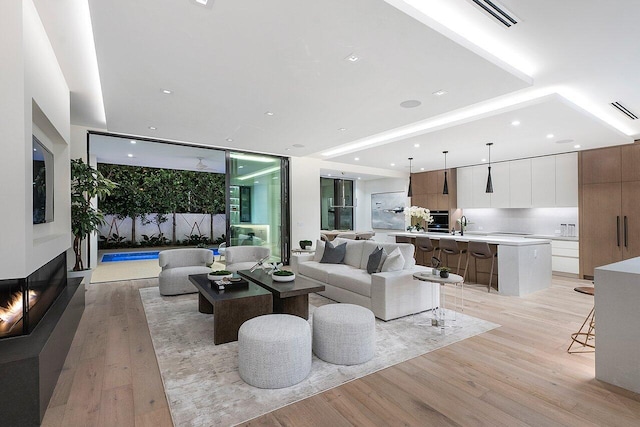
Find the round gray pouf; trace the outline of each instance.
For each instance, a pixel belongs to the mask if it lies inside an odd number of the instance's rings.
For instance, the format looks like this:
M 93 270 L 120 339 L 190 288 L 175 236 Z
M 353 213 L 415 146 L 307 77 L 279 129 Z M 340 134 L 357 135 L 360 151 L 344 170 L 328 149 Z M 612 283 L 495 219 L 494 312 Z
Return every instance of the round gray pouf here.
M 312 359 L 311 346 L 311 331 L 308 321 L 296 316 L 283 314 L 272 314 L 252 318 L 241 325 L 238 336 L 239 372 L 241 378 L 247 383 L 258 388 L 272 389 L 288 387 L 298 383 L 307 377 L 310 372 Z
M 373 358 L 375 351 L 375 317 L 370 309 L 350 304 L 328 304 L 315 309 L 313 316 L 313 351 L 320 359 L 334 364 L 349 365 L 361 364 Z

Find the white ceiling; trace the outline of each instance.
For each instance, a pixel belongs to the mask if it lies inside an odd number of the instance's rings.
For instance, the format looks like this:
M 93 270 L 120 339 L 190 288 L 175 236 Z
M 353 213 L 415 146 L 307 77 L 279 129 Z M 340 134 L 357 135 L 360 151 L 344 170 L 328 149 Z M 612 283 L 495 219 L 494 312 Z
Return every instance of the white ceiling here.
M 495 142 L 492 161 L 569 151 L 578 143 L 582 149 L 629 142 L 640 135 L 640 120 L 631 121 L 608 105 L 617 100 L 640 115 L 640 59 L 635 42 L 640 38 L 640 2 L 629 0 L 610 2 L 585 2 L 577 0 L 500 1 L 522 21 L 510 29 L 498 25 L 478 10 L 470 0 L 328 0 L 321 2 L 293 0 L 211 0 L 205 8 L 190 0 L 89 0 L 107 130 L 114 132 L 290 156 L 310 155 L 338 162 L 361 164 L 388 169 L 407 169 L 407 157 L 416 157 L 415 167 L 441 168 L 442 150 L 450 150 L 449 166 L 478 163 L 488 141 Z M 45 0 L 35 0 L 72 92 L 72 123 L 99 126 L 99 119 L 89 117 L 88 111 L 99 111 L 102 99 L 80 69 L 82 55 L 77 48 L 77 19 L 64 18 L 87 0 L 62 0 L 54 7 Z M 413 99 L 423 102 L 418 108 L 400 108 L 400 102 Z M 351 143 L 371 143 L 366 150 L 351 147 Z M 345 154 L 322 155 L 330 149 L 343 149 Z M 361 58 L 356 63 L 344 59 L 352 53 Z M 575 143 L 555 144 L 557 139 L 573 139 Z M 516 130 L 509 123 L 516 118 L 522 122 Z M 444 96 L 431 95 L 438 90 L 447 90 Z M 552 132 L 556 138 L 547 141 L 545 134 Z M 169 95 L 162 94 L 162 88 L 174 91 Z M 412 144 L 422 145 L 417 154 Z

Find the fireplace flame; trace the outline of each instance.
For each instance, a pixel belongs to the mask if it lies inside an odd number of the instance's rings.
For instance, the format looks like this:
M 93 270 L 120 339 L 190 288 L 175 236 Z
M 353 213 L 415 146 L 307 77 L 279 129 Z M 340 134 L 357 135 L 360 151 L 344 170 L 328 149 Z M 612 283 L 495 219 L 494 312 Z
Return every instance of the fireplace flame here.
M 16 292 L 10 299 L 6 307 L 0 305 L 0 326 L 3 330 L 8 327 L 10 328 L 22 318 L 23 301 L 22 292 Z M 29 307 L 32 307 L 36 302 L 38 294 L 36 291 L 30 290 L 28 293 Z

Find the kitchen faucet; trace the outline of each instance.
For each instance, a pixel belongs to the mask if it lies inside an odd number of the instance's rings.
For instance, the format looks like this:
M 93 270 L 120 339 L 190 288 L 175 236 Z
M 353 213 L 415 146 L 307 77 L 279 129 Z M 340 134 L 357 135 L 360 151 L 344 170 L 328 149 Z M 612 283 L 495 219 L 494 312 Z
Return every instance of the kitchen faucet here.
M 463 236 L 464 234 L 464 229 L 467 224 L 467 219 L 465 215 L 463 215 L 460 219 L 460 235 Z

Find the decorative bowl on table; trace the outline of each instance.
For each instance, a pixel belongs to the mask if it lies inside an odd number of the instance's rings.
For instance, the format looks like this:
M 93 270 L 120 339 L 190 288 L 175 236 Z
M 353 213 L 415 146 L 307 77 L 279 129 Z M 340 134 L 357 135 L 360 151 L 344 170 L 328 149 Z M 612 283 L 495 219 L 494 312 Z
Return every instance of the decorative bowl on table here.
M 295 280 L 295 275 L 293 272 L 284 270 L 277 270 L 272 273 L 272 278 L 274 281 L 283 282 L 287 282 Z
M 219 271 L 214 271 L 208 274 L 207 273 L 207 278 L 211 281 L 218 281 L 226 279 L 228 280 L 232 278 L 233 277 L 233 273 L 229 271 L 223 270 L 217 270 Z

